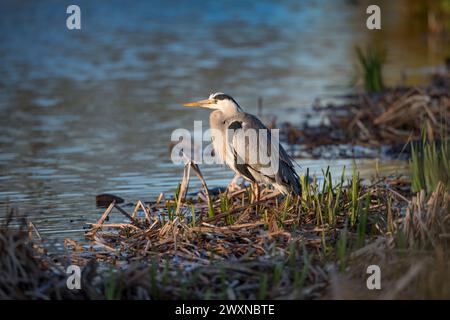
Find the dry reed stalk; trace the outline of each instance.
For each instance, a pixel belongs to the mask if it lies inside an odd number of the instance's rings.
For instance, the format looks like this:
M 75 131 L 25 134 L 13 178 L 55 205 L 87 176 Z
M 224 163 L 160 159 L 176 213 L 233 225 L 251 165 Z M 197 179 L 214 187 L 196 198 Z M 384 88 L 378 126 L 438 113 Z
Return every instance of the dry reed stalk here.
M 180 186 L 180 188 L 177 201 L 176 214 L 178 216 L 180 212 L 181 204 L 186 195 L 189 185 L 190 176 L 191 162 L 188 162 L 185 166 L 184 168 L 182 182 Z
M 427 201 L 424 191 L 419 192 L 417 196 L 413 197 L 407 209 L 405 218 L 402 226 L 410 246 L 412 246 L 417 243 L 425 244 L 430 241 L 433 247 L 435 246 L 436 237 L 439 237 L 439 234 L 443 233 L 450 228 L 446 222 L 450 214 L 448 208 L 448 203 L 449 199 L 448 192 L 443 183 L 439 182 L 435 190 Z

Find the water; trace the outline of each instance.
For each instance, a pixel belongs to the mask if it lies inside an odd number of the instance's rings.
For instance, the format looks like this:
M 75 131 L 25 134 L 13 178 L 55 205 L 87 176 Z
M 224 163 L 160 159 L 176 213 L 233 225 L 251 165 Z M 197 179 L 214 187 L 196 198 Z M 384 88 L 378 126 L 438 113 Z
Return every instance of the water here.
M 4 214 L 7 206 L 14 206 L 32 219 L 43 234 L 61 239 L 71 231 L 73 237 L 81 237 L 84 223 L 96 220 L 101 210 L 95 207 L 95 194 L 107 192 L 123 197 L 128 202 L 154 200 L 161 192 L 172 193 L 181 179 L 183 168 L 170 163 L 170 133 L 177 128 L 193 129 L 193 120 L 208 120 L 208 111 L 183 109 L 180 103 L 206 97 L 210 92 L 223 91 L 232 94 L 248 112 L 257 113 L 257 97 L 264 97 L 264 115 L 276 114 L 279 123 L 288 120 L 297 124 L 315 99 L 332 100 L 334 95 L 347 93 L 349 80 L 354 76 L 354 45 L 372 42 L 383 43 L 389 50 L 389 61 L 385 71 L 388 84 L 400 83 L 402 71 L 410 71 L 409 84 L 424 80 L 419 68 L 437 67 L 449 53 L 448 45 L 443 48 L 425 38 L 420 28 L 410 30 L 408 20 L 396 19 L 394 12 L 400 12 L 398 5 L 388 1 L 383 5 L 390 10 L 382 22 L 395 33 L 381 32 L 374 34 L 365 29 L 365 7 L 350 1 L 110 1 L 106 2 L 76 1 L 82 12 L 82 31 L 68 31 L 65 26 L 65 5 L 58 1 L 6 1 L 0 3 L 0 215 Z M 226 168 L 215 166 L 201 166 L 203 173 L 210 187 L 225 185 L 233 175 Z M 318 173 L 329 164 L 339 176 L 343 165 L 351 166 L 351 160 L 319 160 L 297 159 L 302 166 Z M 375 168 L 374 160 L 364 160 L 359 164 L 369 177 Z M 397 171 L 398 166 L 389 162 L 386 168 Z M 194 179 L 193 190 L 200 185 Z

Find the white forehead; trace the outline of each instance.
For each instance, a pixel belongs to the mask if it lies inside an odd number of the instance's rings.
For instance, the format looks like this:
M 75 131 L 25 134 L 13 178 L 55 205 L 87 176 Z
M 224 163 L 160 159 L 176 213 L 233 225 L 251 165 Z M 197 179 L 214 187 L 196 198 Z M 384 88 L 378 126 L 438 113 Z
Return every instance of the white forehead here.
M 225 94 L 222 92 L 218 92 L 214 93 L 211 93 L 209 97 L 209 99 L 213 99 L 218 95 Z

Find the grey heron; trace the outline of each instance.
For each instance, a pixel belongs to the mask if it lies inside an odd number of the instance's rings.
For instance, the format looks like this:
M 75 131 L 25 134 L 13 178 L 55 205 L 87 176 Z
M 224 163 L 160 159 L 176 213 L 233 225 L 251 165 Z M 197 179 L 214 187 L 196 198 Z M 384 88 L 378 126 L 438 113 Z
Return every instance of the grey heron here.
M 187 103 L 183 106 L 190 107 L 201 107 L 215 110 L 210 114 L 211 137 L 215 154 L 236 173 L 252 183 L 254 195 L 259 200 L 259 190 L 258 183 L 270 184 L 284 195 L 291 194 L 300 195 L 300 182 L 292 161 L 278 140 L 273 141 L 270 130 L 254 115 L 244 112 L 237 102 L 229 95 L 219 92 L 210 95 L 208 99 Z M 251 131 L 266 132 L 265 135 L 256 134 L 252 135 L 246 133 Z M 271 164 L 261 162 L 263 152 Z

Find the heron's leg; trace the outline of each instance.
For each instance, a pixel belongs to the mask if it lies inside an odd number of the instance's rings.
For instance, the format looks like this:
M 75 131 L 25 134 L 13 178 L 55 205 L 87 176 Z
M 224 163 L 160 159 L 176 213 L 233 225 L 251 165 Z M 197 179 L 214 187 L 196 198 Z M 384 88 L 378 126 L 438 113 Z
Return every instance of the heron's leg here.
M 238 184 L 238 181 L 241 176 L 239 174 L 235 174 L 235 175 L 228 185 L 227 188 L 228 191 L 232 191 L 239 190 L 240 188 Z
M 252 188 L 252 192 L 251 203 L 254 203 L 259 201 L 260 199 L 260 195 L 259 184 L 256 182 L 252 182 L 251 184 Z

